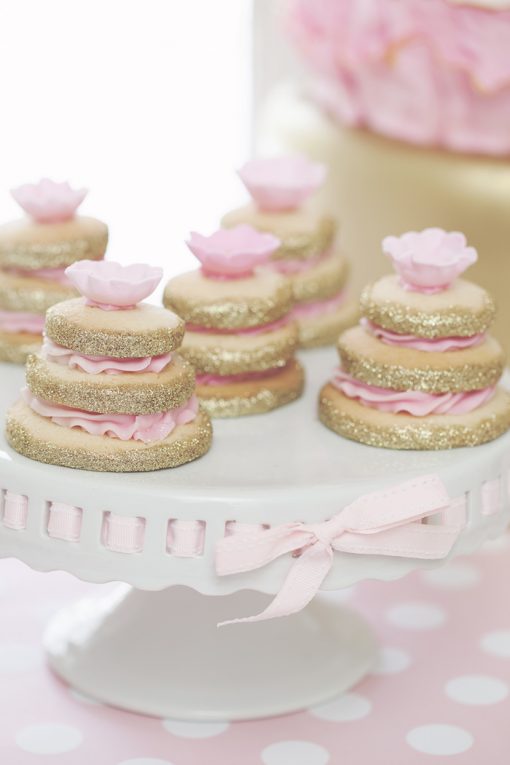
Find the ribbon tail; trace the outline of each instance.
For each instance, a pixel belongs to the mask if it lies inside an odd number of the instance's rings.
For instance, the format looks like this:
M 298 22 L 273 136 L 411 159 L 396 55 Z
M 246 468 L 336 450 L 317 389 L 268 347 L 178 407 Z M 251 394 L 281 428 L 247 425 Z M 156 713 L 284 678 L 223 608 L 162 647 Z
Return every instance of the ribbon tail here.
M 217 625 L 220 627 L 237 623 L 251 623 L 284 616 L 288 616 L 301 610 L 309 604 L 317 593 L 323 581 L 331 568 L 333 557 L 333 551 L 331 547 L 320 543 L 315 543 L 308 548 L 296 559 L 287 576 L 281 589 L 266 609 L 257 615 L 225 621 Z

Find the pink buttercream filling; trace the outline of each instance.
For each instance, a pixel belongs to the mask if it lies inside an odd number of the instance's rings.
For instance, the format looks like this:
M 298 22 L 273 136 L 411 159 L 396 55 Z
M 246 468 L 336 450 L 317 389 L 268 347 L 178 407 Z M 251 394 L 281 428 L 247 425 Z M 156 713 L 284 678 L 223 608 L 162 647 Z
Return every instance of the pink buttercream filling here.
M 93 435 L 117 438 L 124 441 L 135 440 L 148 443 L 165 439 L 177 426 L 191 422 L 196 418 L 198 411 L 198 400 L 195 395 L 180 407 L 164 412 L 142 415 L 120 414 L 99 414 L 50 403 L 33 395 L 28 388 L 24 388 L 22 394 L 25 401 L 34 412 L 60 426 L 79 429 Z
M 46 268 L 30 270 L 13 267 L 3 269 L 5 272 L 16 276 L 20 276 L 28 278 L 37 278 L 60 284 L 64 286 L 71 286 L 71 283 L 65 273 L 65 268 Z
M 358 401 L 367 407 L 390 413 L 405 413 L 418 417 L 447 414 L 452 415 L 461 415 L 474 411 L 491 399 L 495 391 L 495 386 L 473 391 L 456 393 L 431 394 L 419 391 L 397 391 L 376 386 L 369 385 L 354 378 L 340 368 L 335 371 L 331 383 L 347 397 Z
M 368 332 L 376 337 L 386 344 L 399 346 L 420 351 L 435 352 L 441 352 L 457 350 L 473 347 L 482 343 L 486 337 L 485 333 L 478 333 L 474 335 L 466 337 L 451 337 L 427 339 L 428 338 L 419 338 L 409 334 L 400 334 L 387 330 L 365 318 L 361 318 L 360 323 Z
M 45 319 L 44 315 L 12 311 L 0 311 L 0 331 L 8 333 L 19 333 L 42 334 L 44 327 L 44 323 Z
M 227 384 L 238 383 L 261 380 L 273 377 L 284 371 L 287 367 L 281 368 L 272 368 L 267 370 L 256 372 L 251 372 L 229 375 L 197 374 L 196 381 L 198 385 L 220 386 Z
M 231 335 L 257 335 L 272 331 L 275 331 L 286 326 L 289 321 L 289 317 L 286 316 L 278 320 L 258 326 L 236 329 L 228 329 L 210 328 L 188 323 L 186 325 L 186 331 L 208 334 Z
M 330 299 L 313 301 L 298 304 L 292 309 L 291 314 L 292 318 L 296 319 L 313 318 L 319 316 L 333 314 L 337 309 L 343 305 L 346 299 L 346 291 L 342 291 Z
M 172 359 L 172 354 L 168 353 L 163 355 L 134 358 L 116 358 L 105 356 L 97 356 L 80 354 L 52 342 L 49 338 L 45 337 L 43 343 L 41 354 L 43 358 L 51 362 L 67 366 L 73 369 L 80 369 L 86 373 L 95 375 L 100 373 L 111 374 L 134 373 L 139 372 L 150 373 L 159 373 L 168 366 Z

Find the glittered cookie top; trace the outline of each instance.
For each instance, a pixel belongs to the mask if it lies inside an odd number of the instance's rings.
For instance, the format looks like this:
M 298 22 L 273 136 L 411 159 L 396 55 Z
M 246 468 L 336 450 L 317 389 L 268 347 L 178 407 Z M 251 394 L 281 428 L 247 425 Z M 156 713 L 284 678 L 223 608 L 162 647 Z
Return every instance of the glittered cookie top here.
M 179 317 L 167 309 L 141 302 L 153 292 L 162 277 L 162 269 L 143 264 L 122 265 L 111 261 L 79 261 L 66 269 L 66 275 L 83 296 L 53 305 L 47 312 L 45 330 L 47 337 L 55 343 L 79 353 L 120 358 L 155 356 L 173 351 L 180 346 L 184 332 L 184 323 Z
M 438 228 L 431 228 L 418 232 L 411 231 L 399 236 L 387 236 L 382 243 L 383 252 L 391 261 L 395 271 L 394 275 L 384 277 L 364 289 L 361 298 L 361 310 L 364 317 L 382 329 L 395 333 L 412 335 L 418 338 L 470 337 L 486 331 L 494 320 L 495 308 L 493 299 L 482 287 L 459 278 L 477 259 L 477 251 L 467 244 L 465 236 L 459 232 L 446 232 Z
M 25 184 L 11 190 L 12 196 L 27 215 L 0 225 L 0 267 L 23 269 L 28 271 L 46 269 L 62 269 L 80 259 L 101 259 L 104 255 L 108 240 L 108 228 L 101 220 L 76 214 L 88 191 L 83 188 L 74 189 L 66 182 L 58 182 L 44 178 L 37 183 Z

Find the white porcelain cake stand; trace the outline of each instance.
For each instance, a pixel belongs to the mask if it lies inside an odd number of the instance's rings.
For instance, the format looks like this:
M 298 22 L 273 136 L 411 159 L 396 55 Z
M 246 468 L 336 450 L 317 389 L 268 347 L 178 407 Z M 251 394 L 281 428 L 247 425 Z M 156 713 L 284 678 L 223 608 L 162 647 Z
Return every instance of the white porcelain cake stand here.
M 287 555 L 252 573 L 221 577 L 215 574 L 214 555 L 217 542 L 234 523 L 274 525 L 290 521 L 317 522 L 330 518 L 359 495 L 427 473 L 439 473 L 454 501 L 452 507 L 465 521 L 452 554 L 465 554 L 502 532 L 509 522 L 508 477 L 510 434 L 482 447 L 448 452 L 400 452 L 370 448 L 339 438 L 316 421 L 316 393 L 336 362 L 334 351 L 310 351 L 305 358 L 308 375 L 307 395 L 300 401 L 268 415 L 215 422 L 215 442 L 209 456 L 173 471 L 123 475 L 94 473 L 48 466 L 22 458 L 0 441 L 0 486 L 2 490 L 0 557 L 15 556 L 39 571 L 62 569 L 90 582 L 123 582 L 112 594 L 77 603 L 57 615 L 46 630 L 45 645 L 52 669 L 80 691 L 112 705 L 152 715 L 204 720 L 253 718 L 292 711 L 325 700 L 353 685 L 373 666 L 377 646 L 368 626 L 355 614 L 319 597 L 300 613 L 285 619 L 217 628 L 219 621 L 259 612 L 280 587 L 293 560 Z M 340 589 L 368 578 L 395 580 L 415 568 L 436 563 L 398 558 L 335 553 L 333 566 L 324 583 L 324 589 Z M 22 370 L 0 364 L 2 409 L 15 398 L 22 383 Z M 59 502 L 74 508 L 70 514 Z

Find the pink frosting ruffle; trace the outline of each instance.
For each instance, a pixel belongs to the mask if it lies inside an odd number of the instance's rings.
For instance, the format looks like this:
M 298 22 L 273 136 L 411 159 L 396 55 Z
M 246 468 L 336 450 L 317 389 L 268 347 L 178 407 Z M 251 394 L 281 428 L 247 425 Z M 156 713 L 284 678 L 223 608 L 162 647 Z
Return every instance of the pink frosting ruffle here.
M 199 325 L 190 324 L 186 324 L 186 331 L 208 334 L 227 335 L 258 335 L 278 330 L 286 326 L 289 321 L 289 317 L 286 316 L 281 319 L 272 322 L 257 326 L 238 329 L 223 329 L 203 327 Z
M 134 373 L 139 372 L 150 373 L 159 373 L 168 366 L 172 359 L 172 354 L 168 353 L 159 356 L 121 359 L 105 356 L 95 356 L 80 354 L 53 343 L 49 338 L 45 337 L 43 343 L 41 354 L 43 358 L 51 362 L 67 366 L 73 369 L 80 369 L 86 373 L 95 375 L 100 373 L 111 374 Z
M 331 382 L 340 391 L 349 398 L 355 399 L 367 407 L 390 413 L 405 413 L 418 417 L 433 415 L 461 415 L 474 411 L 492 398 L 495 391 L 495 386 L 468 392 L 436 394 L 431 394 L 418 391 L 400 391 L 369 385 L 354 378 L 339 368 L 335 372 Z
M 510 56 L 507 49 L 510 36 L 510 11 L 484 9 L 437 0 L 365 0 L 358 2 L 346 0 L 292 0 L 289 15 L 290 34 L 318 76 L 316 96 L 325 108 L 342 122 L 352 125 L 365 126 L 379 133 L 411 143 L 443 146 L 460 151 L 506 155 L 510 150 Z
M 420 338 L 407 334 L 400 334 L 387 330 L 363 317 L 359 322 L 368 332 L 376 337 L 386 344 L 398 346 L 421 351 L 432 352 L 441 352 L 457 350 L 473 347 L 482 343 L 486 337 L 485 333 L 478 333 L 474 335 L 466 337 L 450 337 L 429 339 L 425 338 Z
M 93 435 L 117 438 L 124 441 L 135 440 L 148 443 L 165 439 L 177 426 L 191 422 L 196 418 L 198 411 L 198 399 L 194 396 L 182 406 L 166 412 L 144 415 L 116 414 L 104 414 L 94 413 L 50 403 L 35 396 L 26 387 L 22 392 L 23 398 L 33 411 L 60 426 L 79 429 Z
M 345 291 L 342 291 L 331 298 L 324 300 L 320 300 L 297 304 L 291 311 L 291 317 L 298 320 L 332 314 L 345 303 L 346 297 Z
M 240 383 L 245 382 L 262 380 L 274 377 L 285 370 L 286 366 L 281 368 L 274 368 L 257 372 L 251 372 L 229 375 L 197 374 L 196 381 L 198 385 L 219 386 L 227 384 Z
M 45 319 L 44 315 L 12 311 L 0 311 L 0 331 L 8 333 L 19 333 L 42 334 L 44 327 Z

